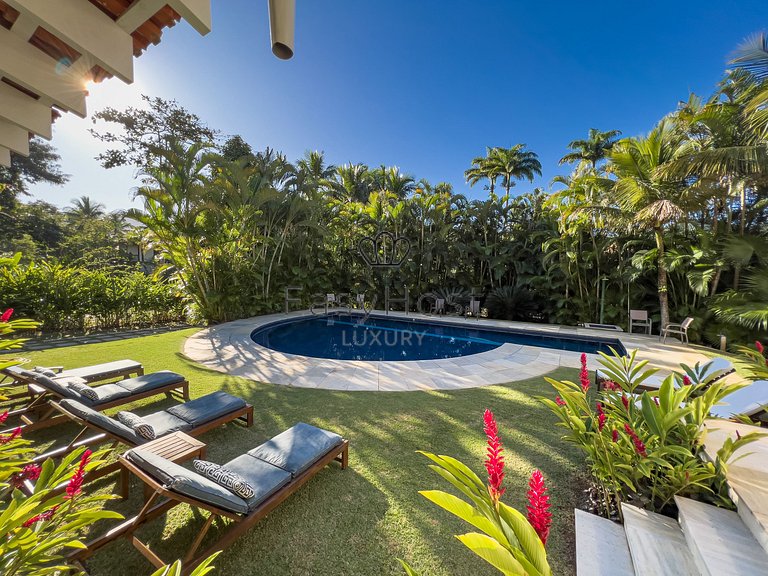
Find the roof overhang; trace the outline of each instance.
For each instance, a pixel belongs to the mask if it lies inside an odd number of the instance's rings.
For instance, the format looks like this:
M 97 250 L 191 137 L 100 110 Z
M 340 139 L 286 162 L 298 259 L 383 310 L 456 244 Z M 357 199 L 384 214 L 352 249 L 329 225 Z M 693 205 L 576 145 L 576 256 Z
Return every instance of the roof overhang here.
M 52 123 L 63 111 L 86 117 L 87 82 L 96 82 L 115 76 L 128 83 L 133 81 L 133 61 L 151 44 L 159 44 L 164 29 L 175 25 L 182 17 L 202 35 L 211 31 L 211 0 L 0 0 L 0 165 L 10 165 L 10 153 L 29 154 L 28 140 L 34 134 L 50 140 Z

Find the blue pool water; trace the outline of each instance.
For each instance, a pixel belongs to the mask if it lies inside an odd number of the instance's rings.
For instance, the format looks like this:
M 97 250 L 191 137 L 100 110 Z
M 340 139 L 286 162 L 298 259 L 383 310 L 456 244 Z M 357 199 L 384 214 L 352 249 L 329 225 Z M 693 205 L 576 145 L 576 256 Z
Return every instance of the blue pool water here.
M 359 316 L 344 314 L 332 314 L 328 316 L 312 316 L 277 322 L 260 327 L 251 333 L 252 341 L 274 350 L 291 354 L 330 359 L 381 361 L 442 359 L 485 352 L 509 343 L 561 350 L 592 353 L 599 351 L 610 353 L 609 346 L 624 354 L 624 348 L 618 340 L 610 338 L 601 339 L 572 335 L 551 335 L 530 331 L 486 328 L 426 321 L 370 316 L 366 321 Z

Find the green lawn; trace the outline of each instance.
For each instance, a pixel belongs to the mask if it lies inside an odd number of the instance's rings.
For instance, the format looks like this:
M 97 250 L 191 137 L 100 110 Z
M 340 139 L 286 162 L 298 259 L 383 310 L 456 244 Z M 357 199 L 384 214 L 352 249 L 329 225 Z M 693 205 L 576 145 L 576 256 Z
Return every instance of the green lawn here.
M 446 488 L 447 484 L 426 467 L 427 460 L 414 452 L 419 449 L 455 456 L 479 473 L 483 472 L 484 440 L 481 415 L 486 406 L 496 413 L 506 452 L 507 468 L 505 501 L 519 508 L 523 507 L 526 483 L 532 468 L 541 468 L 550 489 L 555 521 L 548 547 L 554 574 L 573 574 L 573 511 L 583 487 L 583 459 L 575 448 L 561 440 L 561 433 L 549 411 L 532 397 L 537 394 L 552 395 L 551 388 L 541 378 L 461 392 L 355 393 L 300 389 L 257 383 L 208 370 L 185 359 L 179 351 L 184 340 L 194 329 L 160 335 L 25 354 L 34 364 L 77 366 L 122 358 L 140 360 L 148 371 L 168 369 L 184 374 L 190 379 L 192 398 L 220 389 L 247 399 L 255 406 L 255 424 L 251 430 L 232 424 L 204 435 L 209 459 L 220 463 L 242 453 L 300 420 L 337 432 L 351 440 L 350 469 L 343 471 L 335 464 L 323 471 L 229 549 L 217 560 L 217 575 L 364 575 L 402 574 L 396 559 L 402 557 L 427 576 L 497 574 L 452 537 L 471 529 L 417 494 L 419 489 Z M 181 554 L 201 524 L 200 514 L 183 505 L 139 531 L 162 557 L 171 559 Z M 147 574 L 151 566 L 124 539 L 105 548 L 88 563 L 92 575 Z M 140 491 L 134 483 L 129 501 L 111 501 L 108 506 L 128 516 L 140 508 Z M 76 429 L 68 424 L 30 436 L 45 443 L 73 436 Z M 166 407 L 168 400 L 148 399 L 135 411 L 142 413 Z M 91 485 L 92 490 L 113 491 L 114 476 Z M 559 369 L 553 377 L 577 379 L 577 370 Z

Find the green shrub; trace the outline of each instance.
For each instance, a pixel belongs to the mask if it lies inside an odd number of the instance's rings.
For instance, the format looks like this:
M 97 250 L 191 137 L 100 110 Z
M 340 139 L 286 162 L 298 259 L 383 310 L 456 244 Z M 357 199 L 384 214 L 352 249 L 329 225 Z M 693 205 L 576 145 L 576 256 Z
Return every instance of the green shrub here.
M 84 267 L 63 265 L 55 262 L 42 261 L 22 265 L 18 264 L 0 269 L 0 293 L 2 297 L 2 305 L 16 309 L 20 314 L 37 318 L 44 330 L 59 331 L 75 330 L 80 331 L 151 325 L 182 321 L 185 317 L 185 300 L 171 282 L 149 276 L 137 270 L 123 267 L 104 268 L 92 270 Z
M 638 393 L 638 386 L 654 373 L 655 369 L 644 370 L 647 361 L 637 362 L 633 352 L 629 357 L 603 355 L 601 363 L 609 380 L 596 395 L 596 403 L 590 400 L 588 372 L 583 368 L 581 384 L 546 379 L 558 393 L 557 399 L 539 398 L 560 418 L 560 424 L 568 430 L 567 439 L 579 445 L 586 455 L 589 468 L 601 497 L 600 507 L 607 517 L 615 512 L 621 515 L 620 502 L 627 502 L 656 512 L 669 513 L 674 512 L 674 496 L 679 495 L 732 508 L 725 481 L 728 460 L 735 450 L 759 437 L 757 433 L 745 435 L 736 441 L 726 441 L 713 463 L 703 458 L 704 421 L 709 417 L 712 407 L 746 384 L 728 384 L 708 374 L 707 366 L 682 367 L 684 373 L 669 375 L 657 391 Z

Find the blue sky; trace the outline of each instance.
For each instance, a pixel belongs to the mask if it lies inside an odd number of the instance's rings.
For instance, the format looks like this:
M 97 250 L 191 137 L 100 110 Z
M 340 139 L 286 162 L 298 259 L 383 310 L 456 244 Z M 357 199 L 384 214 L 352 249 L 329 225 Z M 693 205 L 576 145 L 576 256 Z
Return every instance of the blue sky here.
M 545 174 L 533 184 L 519 183 L 516 192 L 525 192 L 537 185 L 547 188 L 553 176 L 568 170 L 556 164 L 570 140 L 584 137 L 590 127 L 622 130 L 625 135 L 642 134 L 692 92 L 708 95 L 721 76 L 731 51 L 748 36 L 768 28 L 768 2 L 751 0 L 719 1 L 572 2 L 489 0 L 298 0 L 295 57 L 287 62 L 276 59 L 270 52 L 266 1 L 213 0 L 213 32 L 202 38 L 184 21 L 164 33 L 162 44 L 152 47 L 136 61 L 136 82 L 128 87 L 115 78 L 92 88 L 88 111 L 138 104 L 141 93 L 175 99 L 225 134 L 241 134 L 256 150 L 270 145 L 295 160 L 307 150 L 323 150 L 329 163 L 363 162 L 372 166 L 395 165 L 414 177 L 453 183 L 455 190 L 478 198 L 486 194 L 481 185 L 469 189 L 462 178 L 473 157 L 484 154 L 485 146 L 509 146 L 521 142 L 540 155 Z M 92 159 L 102 147 L 86 132 L 92 123 L 69 114 L 56 122 L 53 142 L 61 152 L 63 169 L 73 177 L 64 187 L 36 186 L 32 195 L 63 207 L 77 196 L 88 195 L 112 209 L 132 207 L 133 171 L 129 168 L 104 170 Z

